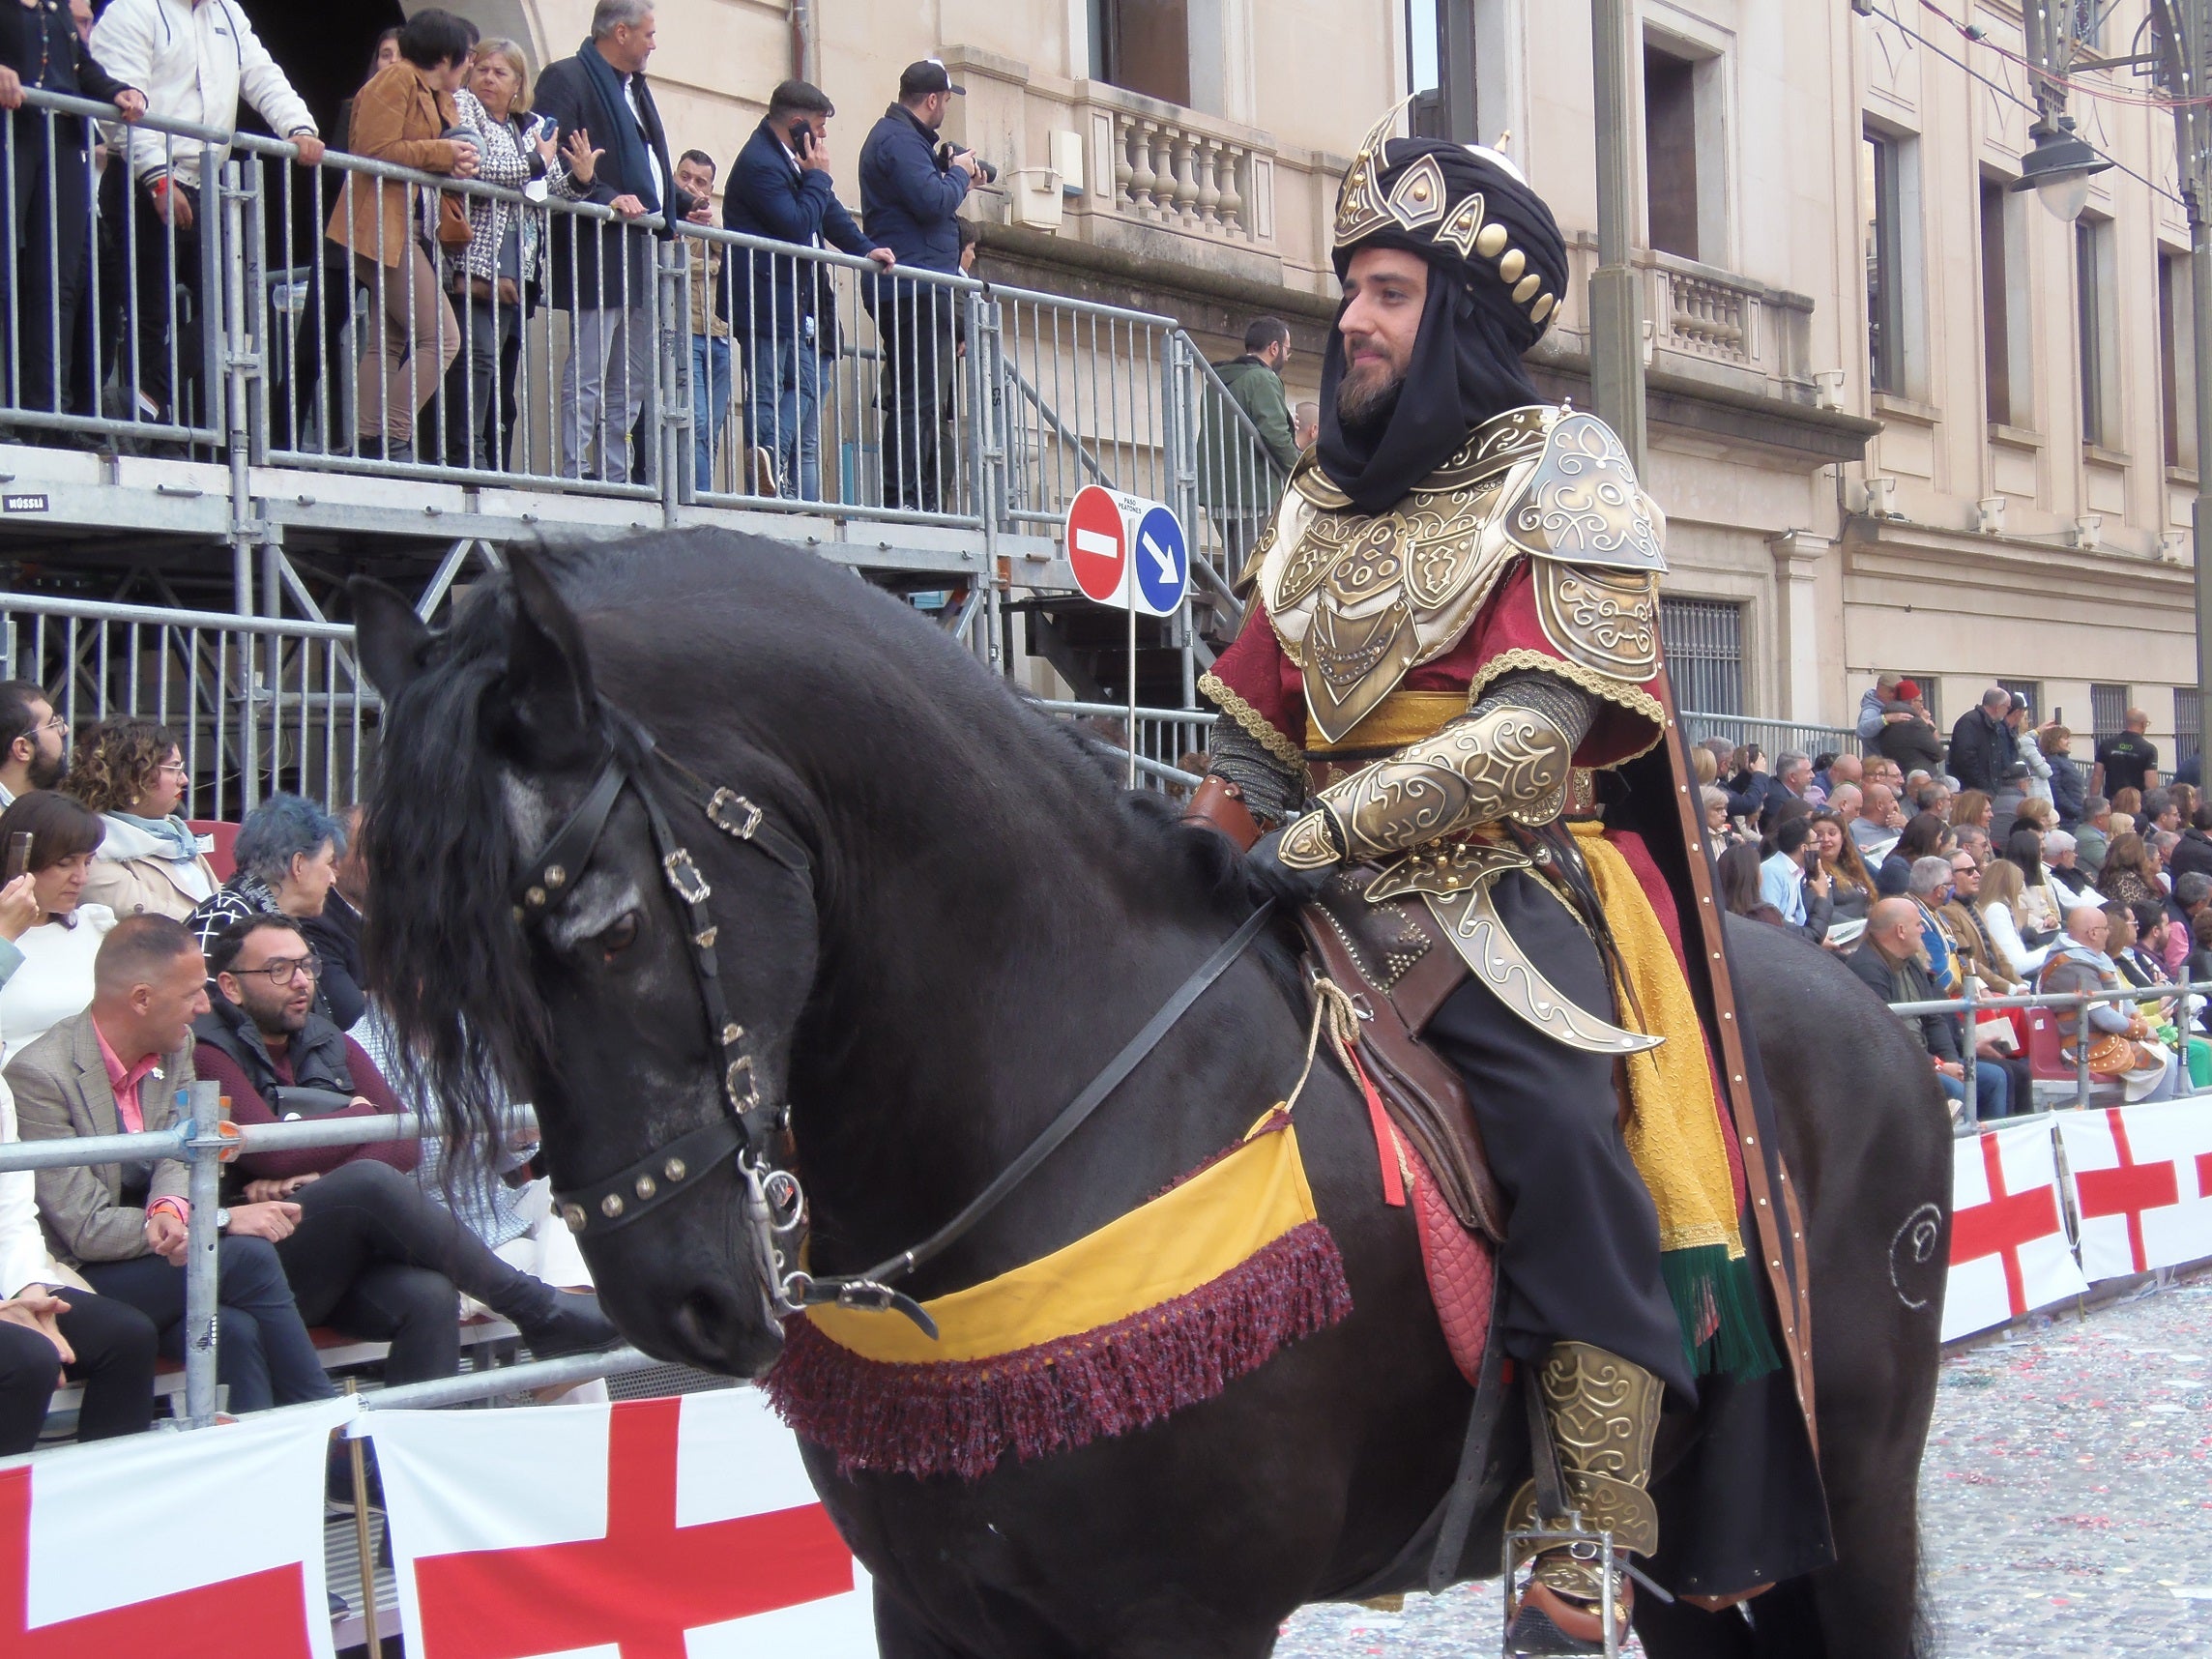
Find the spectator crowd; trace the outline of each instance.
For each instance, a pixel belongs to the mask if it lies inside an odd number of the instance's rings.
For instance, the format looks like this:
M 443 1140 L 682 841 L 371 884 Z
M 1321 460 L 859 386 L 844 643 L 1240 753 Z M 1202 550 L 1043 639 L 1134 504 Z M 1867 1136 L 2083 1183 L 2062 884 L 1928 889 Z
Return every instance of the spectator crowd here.
M 823 400 L 852 320 L 864 308 L 876 330 L 878 435 L 883 505 L 933 512 L 946 507 L 957 462 L 947 437 L 962 334 L 956 294 L 936 278 L 972 272 L 978 237 L 961 208 L 993 168 L 940 134 L 960 87 L 936 58 L 911 64 L 858 151 L 859 214 L 837 199 L 831 180 L 833 102 L 803 79 L 775 86 L 763 118 L 729 162 L 671 137 L 648 72 L 658 43 L 654 0 L 595 0 L 586 41 L 534 75 L 524 46 L 434 7 L 383 33 L 331 140 L 238 6 L 190 0 L 27 0 L 23 25 L 0 32 L 0 110 L 11 111 L 13 257 L 0 263 L 0 298 L 15 318 L 0 348 L 21 406 L 61 416 L 119 418 L 173 430 L 210 422 L 221 388 L 203 386 L 205 348 L 204 173 L 231 153 L 142 124 L 148 119 L 232 130 L 247 111 L 295 146 L 298 167 L 323 170 L 320 259 L 307 274 L 298 358 L 273 402 L 281 442 L 345 448 L 387 461 L 499 471 L 529 463 L 517 419 L 531 320 L 546 307 L 565 316 L 541 466 L 611 483 L 653 481 L 658 467 L 656 248 L 687 222 L 742 233 L 761 246 L 689 238 L 691 436 L 684 457 L 698 488 L 821 500 Z M 328 411 L 335 349 L 357 308 L 353 410 Z M 114 121 L 48 116 L 26 88 L 111 103 Z M 836 270 L 815 248 L 866 261 L 841 325 Z M 82 427 L 36 436 L 55 446 L 105 442 Z M 363 170 L 353 158 L 411 170 L 415 179 Z M 1287 414 L 1266 440 L 1279 455 L 1292 437 Z M 145 448 L 182 445 L 163 431 Z
M 156 1132 L 178 1121 L 196 1080 L 215 1082 L 238 1124 L 393 1116 L 429 1104 L 404 1098 L 391 1034 L 363 975 L 360 929 L 373 899 L 358 846 L 361 815 L 278 793 L 248 812 L 229 849 L 230 874 L 218 876 L 211 830 L 182 816 L 190 779 L 178 736 L 152 721 L 116 717 L 68 735 L 38 685 L 0 682 L 0 1143 Z M 218 1210 L 218 1376 L 233 1413 L 331 1395 L 316 1333 L 387 1346 L 380 1371 L 390 1384 L 456 1374 L 465 1309 L 506 1319 L 538 1358 L 601 1350 L 617 1343 L 527 1137 L 499 1150 L 486 1168 L 448 1169 L 437 1141 L 398 1137 L 340 1147 L 248 1151 L 224 1166 Z M 32 1448 L 63 1378 L 81 1386 L 75 1431 L 85 1441 L 144 1431 L 155 1418 L 158 1365 L 182 1360 L 190 1201 L 184 1162 L 158 1156 L 0 1174 L 0 1456 Z
M 2071 1077 L 2084 1053 L 2091 1082 L 2134 1102 L 2212 1087 L 2204 1001 L 2181 988 L 2212 978 L 2212 811 L 2194 783 L 2164 780 L 2144 712 L 2128 710 L 2122 728 L 2077 756 L 2073 732 L 2055 721 L 2039 724 L 2025 697 L 1993 686 L 1943 734 L 1911 679 L 1883 674 L 1862 697 L 1855 727 L 1862 754 L 1775 754 L 1715 738 L 1692 752 L 1725 902 L 1733 913 L 1789 929 L 1833 952 L 1890 1004 L 2038 994 L 2072 996 L 2125 989 L 2172 991 L 2154 999 L 2051 1009 L 2053 1053 L 2043 1063 Z M 1971 1066 L 1977 1121 L 2032 1110 L 2038 1019 L 2025 1010 L 1982 1010 L 1973 1019 L 1938 1008 L 1906 1015 L 1955 1112 L 1963 1111 Z

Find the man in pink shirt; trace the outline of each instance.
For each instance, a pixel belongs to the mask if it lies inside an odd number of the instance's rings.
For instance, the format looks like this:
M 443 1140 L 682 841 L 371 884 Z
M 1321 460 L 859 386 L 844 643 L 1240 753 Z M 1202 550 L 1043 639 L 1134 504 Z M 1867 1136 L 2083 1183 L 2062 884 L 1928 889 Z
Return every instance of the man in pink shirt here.
M 144 914 L 122 920 L 105 936 L 96 959 L 94 999 L 87 1010 L 59 1022 L 12 1060 L 7 1070 L 24 1141 L 160 1130 L 176 1120 L 178 1098 L 193 1082 L 191 1020 L 208 1007 L 202 953 L 181 922 Z M 153 1321 L 170 1356 L 181 1358 L 189 1203 L 187 1167 L 181 1160 L 162 1158 L 42 1170 L 37 1175 L 38 1209 L 54 1255 L 101 1293 L 136 1307 Z M 299 1222 L 299 1206 L 280 1202 L 242 1206 L 218 1217 L 218 1374 L 234 1412 L 328 1397 L 335 1391 L 315 1353 L 275 1249 Z

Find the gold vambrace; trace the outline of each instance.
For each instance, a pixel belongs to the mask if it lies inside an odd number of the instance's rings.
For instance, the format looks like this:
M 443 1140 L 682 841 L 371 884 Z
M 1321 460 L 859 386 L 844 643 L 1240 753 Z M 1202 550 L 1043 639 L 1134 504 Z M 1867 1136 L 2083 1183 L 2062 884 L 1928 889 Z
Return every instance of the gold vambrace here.
M 1509 705 L 1476 711 L 1452 721 L 1435 735 L 1329 786 L 1317 797 L 1317 805 L 1284 833 L 1277 857 L 1288 867 L 1306 869 L 1408 850 L 1506 818 L 1534 827 L 1552 821 L 1562 808 L 1574 742 L 1547 713 L 1527 706 Z

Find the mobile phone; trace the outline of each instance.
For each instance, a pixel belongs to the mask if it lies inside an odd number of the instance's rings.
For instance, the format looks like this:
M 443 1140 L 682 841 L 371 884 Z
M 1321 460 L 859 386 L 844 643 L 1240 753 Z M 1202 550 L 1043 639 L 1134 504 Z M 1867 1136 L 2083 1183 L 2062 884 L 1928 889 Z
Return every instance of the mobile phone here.
M 21 831 L 10 834 L 6 857 L 4 874 L 0 874 L 0 885 L 13 881 L 28 872 L 34 839 L 33 832 Z
M 802 160 L 809 158 L 815 148 L 816 140 L 810 125 L 803 120 L 794 124 L 791 133 L 792 147 L 796 156 Z

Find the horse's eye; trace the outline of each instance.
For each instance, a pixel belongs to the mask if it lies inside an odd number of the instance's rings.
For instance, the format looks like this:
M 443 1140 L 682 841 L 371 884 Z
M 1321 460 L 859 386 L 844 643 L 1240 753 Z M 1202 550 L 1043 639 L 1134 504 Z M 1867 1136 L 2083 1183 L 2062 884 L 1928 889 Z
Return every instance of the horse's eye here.
M 635 911 L 626 914 L 597 937 L 596 942 L 604 959 L 610 962 L 635 943 L 639 930 L 639 920 Z

